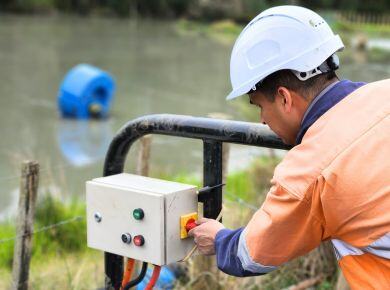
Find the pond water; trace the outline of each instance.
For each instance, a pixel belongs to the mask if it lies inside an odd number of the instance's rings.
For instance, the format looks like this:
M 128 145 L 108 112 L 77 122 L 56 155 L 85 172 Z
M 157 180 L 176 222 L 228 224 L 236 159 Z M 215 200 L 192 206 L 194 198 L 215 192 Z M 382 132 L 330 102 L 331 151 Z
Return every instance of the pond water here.
M 200 34 L 186 34 L 178 31 L 174 22 L 160 22 L 148 20 L 129 20 L 54 16 L 24 17 L 0 15 L 0 166 L 0 218 L 12 213 L 16 205 L 21 160 L 36 159 L 41 163 L 41 191 L 48 191 L 60 195 L 83 195 L 85 181 L 102 175 L 103 159 L 108 145 L 115 132 L 127 121 L 146 114 L 165 113 L 205 116 L 213 112 L 223 112 L 235 119 L 243 119 L 233 102 L 225 102 L 224 96 L 229 92 L 229 60 L 232 43 L 220 42 Z M 110 72 L 116 78 L 117 90 L 110 118 L 105 121 L 78 122 L 59 118 L 56 100 L 59 85 L 68 70 L 79 63 L 89 63 Z M 152 146 L 152 172 L 175 174 L 183 171 L 200 175 L 202 167 L 202 142 L 170 137 L 155 137 Z M 340 75 L 353 80 L 371 81 L 389 76 L 389 65 L 381 62 L 369 63 L 361 56 L 343 65 Z M 234 147 L 231 162 L 232 166 L 247 164 L 248 157 L 261 154 L 261 150 L 240 146 Z M 134 166 L 133 157 L 126 166 L 129 172 Z M 133 149 L 128 156 L 135 156 Z

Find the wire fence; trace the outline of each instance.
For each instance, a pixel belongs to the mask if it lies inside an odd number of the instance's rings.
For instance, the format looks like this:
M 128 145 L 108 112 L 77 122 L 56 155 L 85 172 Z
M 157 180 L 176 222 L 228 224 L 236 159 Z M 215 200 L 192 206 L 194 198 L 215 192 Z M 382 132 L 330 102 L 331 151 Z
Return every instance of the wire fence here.
M 74 216 L 74 217 L 64 220 L 60 221 L 56 223 L 47 225 L 37 229 L 30 233 L 26 233 L 21 235 L 17 235 L 10 237 L 0 239 L 0 244 L 16 240 L 16 239 L 27 236 L 31 236 L 40 233 L 51 230 L 51 229 L 61 227 L 70 223 L 83 221 L 86 218 L 83 216 Z M 240 205 L 250 210 L 256 212 L 259 208 L 259 206 L 257 206 L 246 201 L 236 194 L 228 192 L 226 192 L 225 195 L 229 199 L 225 199 L 226 202 Z

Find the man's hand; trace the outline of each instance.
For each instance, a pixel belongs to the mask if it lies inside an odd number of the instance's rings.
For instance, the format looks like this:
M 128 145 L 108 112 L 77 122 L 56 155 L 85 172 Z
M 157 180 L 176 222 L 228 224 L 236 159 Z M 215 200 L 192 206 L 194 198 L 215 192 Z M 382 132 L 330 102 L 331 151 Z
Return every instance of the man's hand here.
M 219 222 L 213 219 L 202 218 L 197 222 L 198 226 L 188 232 L 188 235 L 194 237 L 194 241 L 197 245 L 200 252 L 205 255 L 211 255 L 215 254 L 215 240 L 216 234 L 225 227 Z

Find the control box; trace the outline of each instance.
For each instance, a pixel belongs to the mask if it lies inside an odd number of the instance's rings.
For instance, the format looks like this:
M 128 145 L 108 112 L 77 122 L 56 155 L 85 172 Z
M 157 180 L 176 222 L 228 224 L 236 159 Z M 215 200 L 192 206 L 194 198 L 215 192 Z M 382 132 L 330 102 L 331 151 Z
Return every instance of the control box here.
M 95 179 L 86 183 L 87 223 L 87 238 L 89 247 L 158 265 L 164 265 L 182 260 L 191 250 L 195 244 L 184 232 L 187 222 L 193 222 L 197 217 L 198 206 L 197 199 L 197 190 L 196 186 L 129 174 L 124 173 Z

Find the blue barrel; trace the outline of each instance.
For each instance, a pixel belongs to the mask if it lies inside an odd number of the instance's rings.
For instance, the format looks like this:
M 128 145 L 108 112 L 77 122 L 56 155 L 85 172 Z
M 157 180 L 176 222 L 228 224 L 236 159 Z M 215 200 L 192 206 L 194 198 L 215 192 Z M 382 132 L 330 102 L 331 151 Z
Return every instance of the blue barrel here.
M 107 117 L 111 106 L 115 89 L 115 83 L 113 77 L 103 70 L 87 64 L 79 64 L 70 70 L 65 77 L 60 87 L 58 97 L 58 104 L 60 113 L 64 117 L 85 119 L 93 117 L 100 118 Z
M 158 279 L 153 289 L 163 290 L 169 290 L 173 289 L 176 278 L 174 274 L 169 268 L 165 266 L 161 268 L 161 271 Z M 150 280 L 152 275 L 152 270 L 153 269 L 149 268 L 146 274 L 144 279 L 137 285 L 136 290 L 142 290 L 146 288 L 146 286 Z

